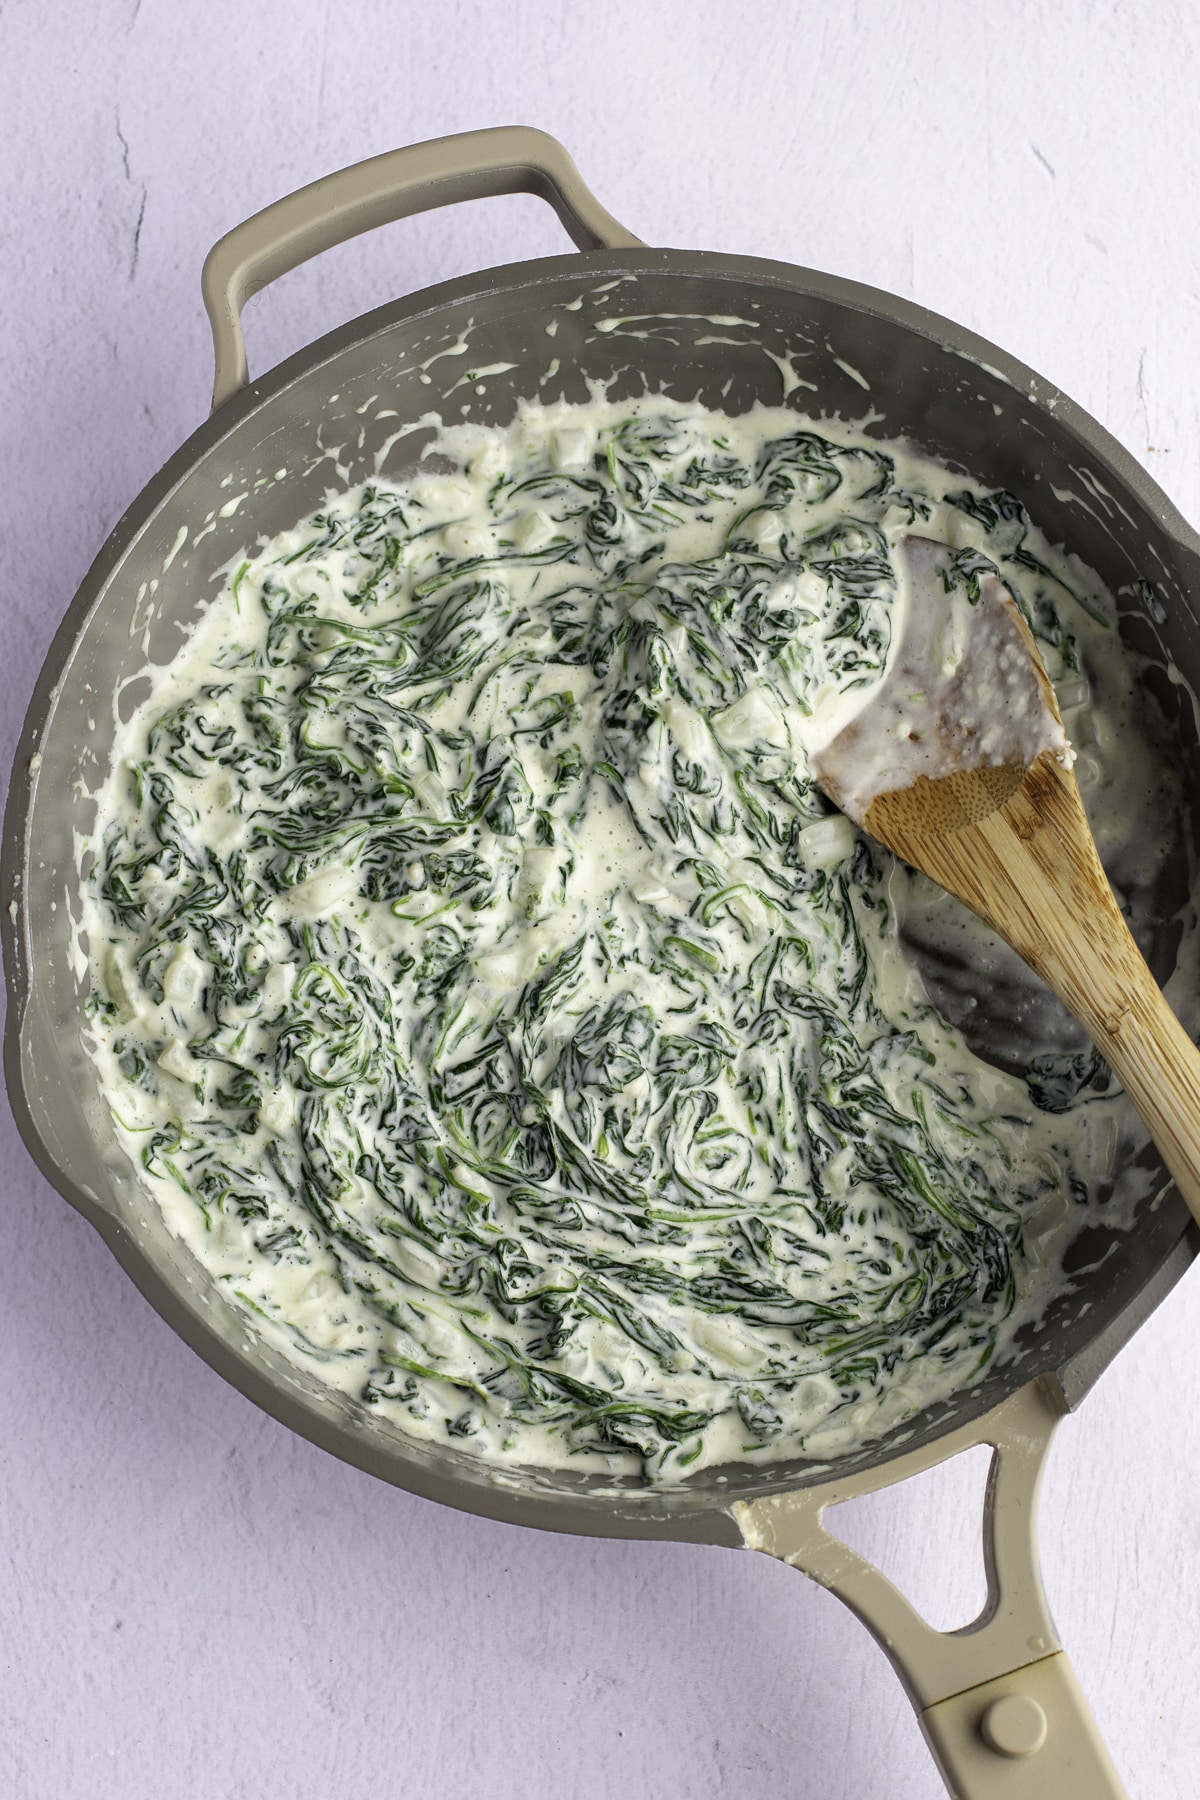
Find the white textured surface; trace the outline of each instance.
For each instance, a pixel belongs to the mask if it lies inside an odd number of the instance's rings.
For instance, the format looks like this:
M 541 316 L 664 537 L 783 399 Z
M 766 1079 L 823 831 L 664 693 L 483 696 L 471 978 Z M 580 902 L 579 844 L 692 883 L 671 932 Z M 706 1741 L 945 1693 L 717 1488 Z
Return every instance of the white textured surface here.
M 177 0 L 18 1 L 3 8 L 0 109 L 7 175 L 0 267 L 4 307 L 0 589 L 5 767 L 34 676 L 63 610 L 115 518 L 203 415 L 211 374 L 197 278 L 206 247 L 237 220 L 309 179 L 395 145 L 478 125 L 534 122 L 563 139 L 601 200 L 647 242 L 774 255 L 866 280 L 956 317 L 1043 371 L 1123 439 L 1192 519 L 1200 518 L 1200 143 L 1194 133 L 1200 30 L 1184 3 L 830 4 L 536 4 Z M 679 1800 L 934 1800 L 943 1790 L 881 1653 L 838 1603 L 767 1559 L 705 1549 L 562 1539 L 465 1518 L 376 1483 L 288 1434 L 225 1386 L 159 1322 L 90 1230 L 38 1176 L 5 1118 L 0 1343 L 0 1793 L 15 1800 L 322 1800 L 331 1793 L 579 1800 L 642 1792 Z M 1200 1646 L 1200 1287 L 1177 1289 L 1060 1436 L 1043 1499 L 1043 1551 L 1052 1606 L 1118 1764 L 1138 1800 L 1192 1800 L 1200 1784 L 1200 1719 L 1192 1679 Z M 250 308 L 251 362 L 259 368 L 386 297 L 472 268 L 562 249 L 558 224 L 537 200 L 481 203 L 390 228 L 282 281 Z M 950 1623 L 974 1590 L 975 1524 L 931 1515 L 923 1490 L 874 1502 L 857 1532 Z

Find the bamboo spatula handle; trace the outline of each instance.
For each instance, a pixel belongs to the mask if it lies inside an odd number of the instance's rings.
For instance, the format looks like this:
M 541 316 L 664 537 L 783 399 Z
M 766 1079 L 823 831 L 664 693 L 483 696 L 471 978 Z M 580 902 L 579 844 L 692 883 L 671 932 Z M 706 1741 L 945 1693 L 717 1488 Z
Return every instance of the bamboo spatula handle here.
M 1086 1027 L 1139 1112 L 1192 1215 L 1200 1222 L 1200 1054 L 1175 1016 L 1132 940 L 1124 921 L 1117 912 L 1121 929 L 1105 941 L 1117 964 L 1111 984 L 1105 981 L 1106 992 L 1081 991 L 1075 978 L 1073 944 L 1045 973 L 1045 979 Z M 1080 936 L 1090 935 L 1094 920 L 1081 924 Z
M 868 813 L 867 824 L 890 847 L 952 891 L 1006 939 L 1064 1002 L 1101 1050 L 1142 1117 L 1193 1216 L 1200 1222 L 1200 1054 L 1171 1010 L 1134 941 L 1099 860 L 1073 773 L 1047 752 L 1036 760 L 1011 798 L 975 824 L 942 833 L 908 833 L 904 822 Z

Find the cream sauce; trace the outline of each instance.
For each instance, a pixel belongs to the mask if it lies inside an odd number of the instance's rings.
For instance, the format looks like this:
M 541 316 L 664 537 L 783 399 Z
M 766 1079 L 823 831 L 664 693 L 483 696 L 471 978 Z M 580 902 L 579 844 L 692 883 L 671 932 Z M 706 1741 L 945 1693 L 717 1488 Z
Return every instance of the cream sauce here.
M 1150 759 L 1107 597 L 1013 513 L 905 450 L 781 408 L 725 417 L 652 399 L 631 406 L 527 407 L 507 432 L 449 428 L 429 447 L 456 472 L 332 494 L 322 512 L 249 555 L 122 731 L 101 805 L 85 921 L 95 991 L 90 1041 L 120 1139 L 167 1219 L 255 1327 L 325 1379 L 424 1437 L 500 1463 L 634 1470 L 661 1482 L 722 1461 L 840 1454 L 965 1385 L 1063 1286 L 1058 1257 L 1139 1124 L 1100 1070 L 1047 1111 L 1029 1082 L 981 1062 L 929 1003 L 904 930 L 921 897 L 813 787 L 809 746 L 883 674 L 896 633 L 904 539 L 918 529 L 1021 588 L 1004 558 L 1023 543 L 1046 571 L 1027 598 L 1042 652 L 1069 719 L 1082 711 L 1098 781 Z M 1135 808 L 1114 825 L 1129 866 L 1152 865 L 1157 848 Z M 1038 1031 L 1015 1038 L 1036 1061 Z
M 865 825 L 874 800 L 923 780 L 936 781 L 954 772 L 1006 766 L 1028 768 L 1045 752 L 1068 767 L 1075 760 L 1051 691 L 1046 688 L 1014 602 L 999 578 L 970 568 L 961 574 L 950 548 L 923 537 L 909 536 L 898 545 L 898 585 L 891 654 L 877 684 L 850 697 L 837 691 L 815 715 L 806 746 L 821 788 L 856 822 Z

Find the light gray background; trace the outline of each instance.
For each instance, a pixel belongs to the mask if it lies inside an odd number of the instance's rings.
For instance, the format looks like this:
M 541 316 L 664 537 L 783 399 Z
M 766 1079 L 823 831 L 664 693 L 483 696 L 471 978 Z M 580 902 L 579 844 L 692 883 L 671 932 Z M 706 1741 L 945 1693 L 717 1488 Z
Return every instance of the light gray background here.
M 405 142 L 484 125 L 526 121 L 559 135 L 606 206 L 650 243 L 754 253 L 834 269 L 959 318 L 1057 381 L 1142 459 L 1189 517 L 1200 519 L 1200 140 L 1200 30 L 1184 4 L 1017 3 L 568 5 L 456 1 L 12 0 L 0 9 L 0 131 L 4 138 L 0 687 L 5 768 L 37 666 L 86 567 L 128 501 L 205 414 L 211 367 L 197 279 L 208 245 L 250 212 L 322 173 Z M 331 1794 L 589 1800 L 628 1793 L 763 1800 L 932 1800 L 943 1791 L 885 1658 L 845 1611 L 790 1570 L 745 1553 L 560 1539 L 459 1516 L 379 1484 L 292 1437 L 230 1390 L 161 1325 L 85 1224 L 39 1179 L 5 1116 L 0 1274 L 0 1794 L 36 1800 L 315 1800 Z M 1043 1548 L 1052 1606 L 1120 1768 L 1138 1800 L 1191 1800 L 1200 1785 L 1200 1715 L 1193 1678 L 1200 1646 L 1200 1285 L 1177 1290 L 1059 1438 L 1043 1504 Z M 390 228 L 283 280 L 250 307 L 251 363 L 261 369 L 333 325 L 397 294 L 473 268 L 563 249 L 557 222 L 535 199 L 482 203 Z M 979 1453 L 946 1483 L 945 1518 L 925 1485 L 863 1506 L 853 1530 L 949 1625 L 964 1622 L 977 1591 Z

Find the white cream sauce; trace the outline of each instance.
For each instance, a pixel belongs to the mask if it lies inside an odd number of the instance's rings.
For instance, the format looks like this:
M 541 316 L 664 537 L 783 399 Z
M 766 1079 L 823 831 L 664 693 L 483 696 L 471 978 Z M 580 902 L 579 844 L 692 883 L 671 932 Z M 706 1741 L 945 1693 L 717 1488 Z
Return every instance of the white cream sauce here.
M 898 581 L 891 653 L 877 686 L 848 695 L 836 690 L 816 712 L 805 746 L 822 789 L 856 822 L 863 825 L 875 799 L 923 780 L 936 781 L 954 772 L 1006 766 L 1028 768 L 1046 752 L 1068 767 L 1075 760 L 1051 690 L 1047 690 L 1015 604 L 998 576 L 971 571 L 970 579 L 960 575 L 950 548 L 923 537 L 909 536 L 898 545 Z
M 1094 794 L 1151 761 L 1106 596 L 1015 513 L 904 450 L 778 407 L 731 418 L 655 400 L 525 409 L 508 432 L 448 428 L 432 446 L 457 472 L 333 494 L 322 512 L 249 555 L 122 731 L 101 805 L 85 919 L 95 992 L 90 1041 L 121 1141 L 168 1220 L 255 1327 L 330 1382 L 424 1437 L 496 1462 L 632 1470 L 666 1481 L 726 1460 L 837 1456 L 964 1386 L 1063 1286 L 1057 1259 L 1139 1123 L 1101 1071 L 1038 1076 L 1059 1110 L 1036 1105 L 1028 1082 L 980 1061 L 928 1000 L 910 945 L 935 896 L 827 807 L 811 780 L 809 748 L 883 674 L 896 628 L 902 541 L 916 531 L 999 573 L 1026 603 Z M 1107 849 L 1134 871 L 1154 866 L 1158 822 L 1113 805 Z M 1004 559 L 1023 543 L 1047 573 L 1032 580 Z M 1010 1065 L 1047 1046 L 1015 1025 Z M 987 938 L 955 908 L 967 962 Z

